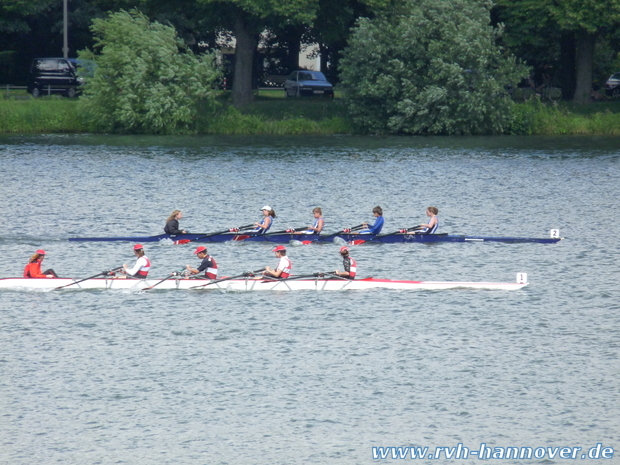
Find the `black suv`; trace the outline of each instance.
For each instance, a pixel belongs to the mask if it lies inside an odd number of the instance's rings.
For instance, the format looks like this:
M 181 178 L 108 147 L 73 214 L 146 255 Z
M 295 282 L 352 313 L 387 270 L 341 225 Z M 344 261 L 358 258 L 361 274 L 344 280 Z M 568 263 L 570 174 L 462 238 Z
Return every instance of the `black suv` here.
M 60 93 L 72 98 L 77 95 L 78 89 L 82 82 L 82 78 L 77 75 L 77 60 L 73 59 L 57 58 L 37 58 L 32 61 L 30 72 L 27 85 L 27 92 L 32 94 L 35 98 L 53 93 Z

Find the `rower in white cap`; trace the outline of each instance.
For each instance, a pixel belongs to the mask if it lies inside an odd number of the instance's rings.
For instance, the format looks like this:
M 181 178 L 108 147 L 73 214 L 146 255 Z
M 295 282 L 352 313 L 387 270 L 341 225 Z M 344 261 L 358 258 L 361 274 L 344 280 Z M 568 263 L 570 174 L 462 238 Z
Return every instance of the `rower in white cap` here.
M 266 205 L 261 210 L 263 217 L 260 222 L 255 223 L 256 228 L 252 232 L 260 235 L 265 234 L 270 228 L 273 222 L 273 220 L 276 216 L 275 212 L 270 206 Z

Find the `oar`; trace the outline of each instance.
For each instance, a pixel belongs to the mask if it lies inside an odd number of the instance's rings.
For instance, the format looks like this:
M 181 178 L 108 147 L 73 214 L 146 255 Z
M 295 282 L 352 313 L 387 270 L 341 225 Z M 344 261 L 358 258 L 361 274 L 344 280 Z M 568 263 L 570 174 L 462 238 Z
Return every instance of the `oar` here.
M 346 279 L 348 282 L 349 278 L 342 276 L 337 275 L 335 271 L 321 271 L 317 273 L 316 274 L 320 277 L 329 276 L 330 278 L 339 279 Z
M 305 226 L 301 228 L 290 228 L 286 230 L 271 232 L 263 234 L 261 235 L 263 236 L 267 236 L 281 234 L 292 233 L 298 231 L 304 230 L 308 228 L 309 227 Z M 233 241 L 242 241 L 249 238 L 253 236 L 249 235 L 238 235 L 233 238 Z
M 198 237 L 194 239 L 182 239 L 175 241 L 175 244 L 184 244 L 188 243 L 216 235 L 227 233 L 231 231 L 231 229 L 242 230 L 251 229 L 254 225 L 255 224 L 251 224 L 243 226 L 242 226 L 238 228 L 230 228 L 226 230 L 219 231 L 203 235 Z
M 322 241 L 344 233 L 345 229 L 341 229 L 335 233 L 326 236 L 322 236 L 317 240 Z M 364 224 L 360 224 L 351 228 L 346 228 L 351 230 L 352 231 L 357 230 L 363 228 Z M 302 244 L 306 245 L 311 243 L 314 241 L 302 241 L 301 240 Z
M 183 268 L 179 270 L 172 272 L 169 276 L 161 280 L 155 284 L 149 287 L 143 288 L 142 290 L 144 291 L 152 289 L 158 285 L 171 278 L 172 277 L 181 275 L 179 274 L 184 270 Z
M 93 279 L 100 276 L 105 275 L 111 274 L 124 268 L 122 267 L 118 267 L 113 269 L 104 271 L 90 277 L 79 280 L 72 283 L 55 288 L 54 290 L 56 290 L 71 286 L 88 280 Z
M 271 232 L 263 234 L 260 235 L 262 236 L 267 236 L 281 234 L 291 233 L 302 230 L 307 229 L 307 226 L 305 226 L 301 228 L 290 228 L 286 230 Z M 238 235 L 233 238 L 233 241 L 243 241 L 253 236 L 249 235 Z
M 382 235 L 379 237 L 382 238 L 399 234 L 405 234 L 409 231 L 413 231 L 417 230 L 422 229 L 421 226 L 417 226 L 409 228 L 401 229 L 397 231 L 388 234 Z M 375 239 L 374 238 L 366 240 L 362 239 L 355 239 L 351 241 L 350 242 L 351 245 L 359 245 L 363 244 L 368 241 L 372 241 Z M 377 237 L 376 235 L 375 238 Z
M 202 285 L 190 287 L 189 289 L 193 289 L 206 287 L 206 286 L 229 280 L 235 279 L 243 277 L 247 277 L 252 276 L 265 270 L 265 268 L 263 268 L 258 270 L 245 272 L 242 274 L 236 276 L 228 277 L 212 281 L 208 283 Z
M 275 280 L 282 281 L 288 281 L 302 279 L 318 277 L 320 273 L 311 273 L 313 274 L 303 275 L 298 275 L 286 278 L 280 278 L 282 279 L 275 278 Z
M 273 232 L 271 232 L 264 234 L 265 236 L 269 235 L 280 234 L 284 234 L 294 232 L 296 232 L 309 229 L 308 228 L 308 226 L 303 226 L 305 227 L 294 228 L 290 228 L 285 230 Z

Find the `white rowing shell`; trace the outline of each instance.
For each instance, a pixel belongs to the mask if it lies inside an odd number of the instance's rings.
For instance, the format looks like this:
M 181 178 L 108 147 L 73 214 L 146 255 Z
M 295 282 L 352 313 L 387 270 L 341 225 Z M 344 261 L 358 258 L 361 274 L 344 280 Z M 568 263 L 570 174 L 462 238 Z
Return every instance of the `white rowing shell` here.
M 158 284 L 161 280 L 150 279 L 144 280 L 113 278 L 95 278 L 80 282 L 64 288 L 63 290 L 82 289 L 123 289 L 133 291 L 139 291 L 157 284 L 154 289 L 220 289 L 230 291 L 281 291 L 304 290 L 324 290 L 328 291 L 345 290 L 387 289 L 404 290 L 436 290 L 460 288 L 497 290 L 513 290 L 520 289 L 528 285 L 526 273 L 519 273 L 517 282 L 508 283 L 494 282 L 450 282 L 395 280 L 369 278 L 357 280 L 325 279 L 292 279 L 284 280 L 240 279 L 226 280 L 210 284 L 211 280 L 201 279 L 170 279 Z M 0 280 L 0 289 L 22 289 L 51 290 L 74 283 L 81 279 L 61 278 L 42 278 L 38 279 L 16 278 L 5 278 Z

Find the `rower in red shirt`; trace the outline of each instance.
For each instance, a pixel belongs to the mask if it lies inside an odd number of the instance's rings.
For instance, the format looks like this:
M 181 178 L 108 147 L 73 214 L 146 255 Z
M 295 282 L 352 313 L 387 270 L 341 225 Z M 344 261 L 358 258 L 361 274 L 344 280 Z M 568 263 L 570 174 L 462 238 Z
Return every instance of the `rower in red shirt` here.
M 46 255 L 45 250 L 39 249 L 30 257 L 29 263 L 25 266 L 23 276 L 25 278 L 58 278 L 57 274 L 51 268 L 41 273 L 41 265 Z

